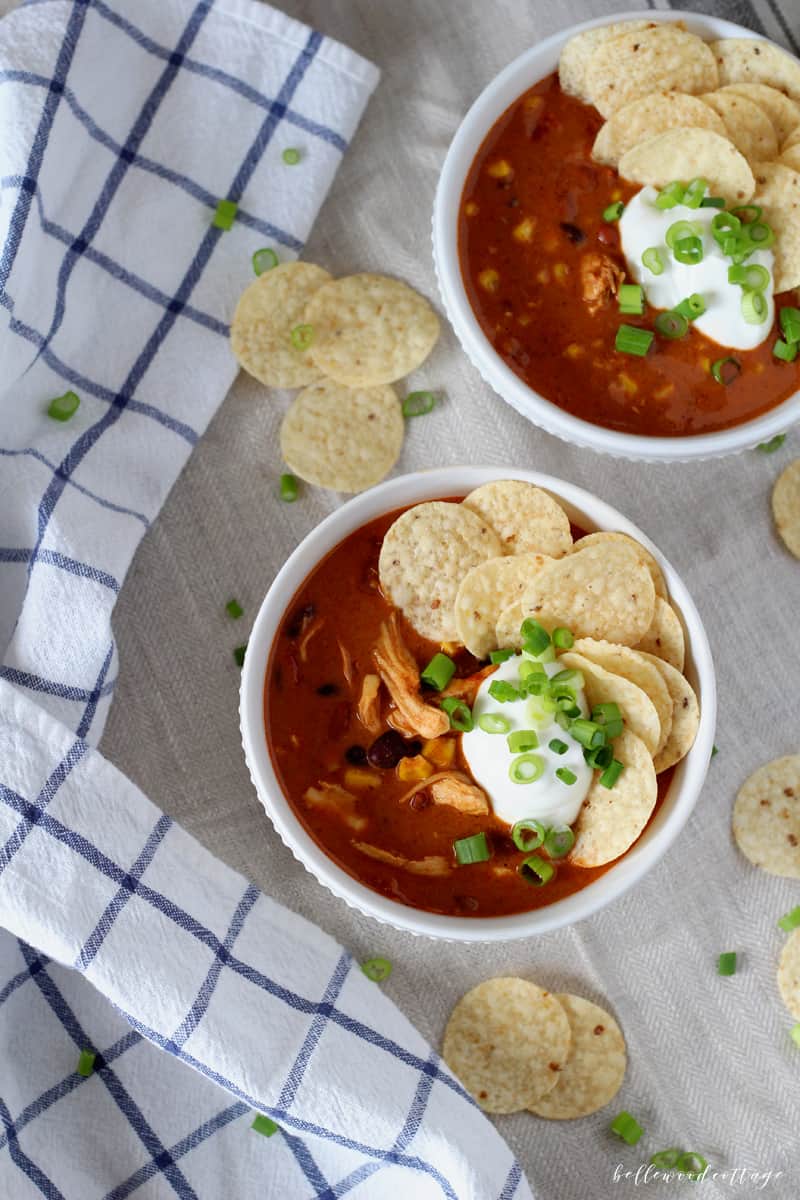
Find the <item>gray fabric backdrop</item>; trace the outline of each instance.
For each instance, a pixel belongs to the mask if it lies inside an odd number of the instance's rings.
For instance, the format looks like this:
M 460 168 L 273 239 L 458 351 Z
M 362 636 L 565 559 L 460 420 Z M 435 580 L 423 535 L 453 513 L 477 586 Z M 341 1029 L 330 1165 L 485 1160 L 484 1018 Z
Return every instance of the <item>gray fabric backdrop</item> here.
M 438 1043 L 450 1007 L 468 987 L 494 974 L 520 973 L 554 990 L 575 990 L 611 1007 L 627 1035 L 630 1062 L 623 1090 L 609 1109 L 579 1122 L 549 1123 L 524 1114 L 498 1120 L 540 1196 L 568 1200 L 628 1194 L 636 1181 L 613 1182 L 616 1164 L 633 1170 L 656 1149 L 675 1145 L 701 1150 L 715 1166 L 787 1173 L 768 1182 L 763 1194 L 786 1200 L 798 1194 L 797 1084 L 800 1052 L 787 1035 L 792 1022 L 778 997 L 774 973 L 782 941 L 775 919 L 800 900 L 800 885 L 759 874 L 741 859 L 730 837 L 730 807 L 741 780 L 767 758 L 798 751 L 799 565 L 782 549 L 771 528 L 768 497 L 774 477 L 800 450 L 800 431 L 773 457 L 751 452 L 719 463 L 672 467 L 624 464 L 574 449 L 534 429 L 490 392 L 445 328 L 440 344 L 413 383 L 444 390 L 446 401 L 432 417 L 411 424 L 398 473 L 434 464 L 469 462 L 533 466 L 575 482 L 621 508 L 658 543 L 686 580 L 710 632 L 720 685 L 719 752 L 695 814 L 673 849 L 640 886 L 595 918 L 567 931 L 494 948 L 434 944 L 386 929 L 354 913 L 315 882 L 280 843 L 255 796 L 242 758 L 237 712 L 239 674 L 231 656 L 280 565 L 305 533 L 341 500 L 312 488 L 292 507 L 276 501 L 279 424 L 288 399 L 240 377 L 138 553 L 115 613 L 122 676 L 102 748 L 145 792 L 220 856 L 277 899 L 317 922 L 359 955 L 385 954 L 396 964 L 386 990 L 434 1043 Z M 436 301 L 429 237 L 431 203 L 445 150 L 466 108 L 491 76 L 530 43 L 568 24 L 621 9 L 613 0 L 404 0 L 284 0 L 285 10 L 349 44 L 381 66 L 383 79 L 322 212 L 306 255 L 336 274 L 373 269 L 399 275 Z M 800 7 L 795 0 L 714 0 L 685 6 L 738 20 L 787 43 L 800 40 Z M 608 1133 L 608 1122 L 620 1107 L 630 1109 L 647 1129 L 648 1138 L 631 1150 Z M 755 1195 L 757 1184 L 707 1181 L 703 1196 Z M 731 980 L 716 977 L 716 955 L 731 948 L 739 951 L 740 970 Z M 222 607 L 232 594 L 246 607 L 246 618 L 232 624 Z M 648 1184 L 643 1195 L 668 1195 L 668 1185 Z

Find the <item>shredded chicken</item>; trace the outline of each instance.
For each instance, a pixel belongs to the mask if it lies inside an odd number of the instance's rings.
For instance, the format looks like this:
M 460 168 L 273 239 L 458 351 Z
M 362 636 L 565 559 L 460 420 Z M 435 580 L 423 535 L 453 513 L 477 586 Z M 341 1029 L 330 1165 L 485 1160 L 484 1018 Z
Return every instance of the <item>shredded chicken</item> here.
M 429 789 L 432 800 L 436 804 L 442 804 L 456 809 L 465 814 L 478 815 L 485 815 L 489 813 L 489 805 L 485 794 L 481 788 L 463 779 L 452 775 L 448 775 L 431 784 Z
M 374 652 L 376 666 L 399 712 L 402 721 L 416 734 L 427 739 L 435 738 L 450 729 L 449 718 L 442 710 L 426 704 L 419 694 L 419 674 L 416 662 L 401 638 L 397 625 L 396 613 L 383 625 Z
M 321 629 L 324 623 L 324 618 L 315 618 L 307 627 L 300 638 L 298 644 L 300 660 L 303 662 L 307 662 L 308 645 L 311 640 Z
M 428 856 L 419 860 L 411 860 L 367 843 L 359 842 L 353 842 L 354 847 L 367 856 L 379 861 L 408 871 L 414 874 L 435 876 L 447 874 L 452 868 L 450 862 L 442 856 Z
M 364 829 L 368 823 L 366 818 L 357 814 L 357 799 L 349 792 L 337 785 L 325 782 L 321 782 L 318 788 L 309 787 L 304 794 L 304 800 L 310 807 L 322 809 L 340 816 L 354 831 L 358 832 Z
M 597 251 L 590 251 L 582 256 L 580 266 L 583 299 L 590 314 L 594 314 L 615 297 L 624 278 L 624 271 L 607 256 Z
M 406 738 L 412 739 L 417 736 L 417 731 L 406 723 L 403 719 L 397 708 L 393 707 L 389 710 L 386 718 L 388 725 Z
M 352 687 L 354 674 L 352 657 L 348 649 L 341 641 L 337 639 L 342 663 L 343 674 L 348 687 Z
M 382 682 L 377 674 L 367 674 L 364 678 L 362 685 L 361 695 L 358 702 L 357 711 L 358 718 L 362 725 L 372 734 L 376 735 L 380 732 L 381 722 L 380 687 Z
M 446 697 L 452 696 L 465 701 L 470 707 L 474 705 L 478 690 L 485 679 L 498 669 L 496 664 L 489 664 L 474 674 L 460 679 L 453 679 L 449 685 L 443 690 L 442 695 Z

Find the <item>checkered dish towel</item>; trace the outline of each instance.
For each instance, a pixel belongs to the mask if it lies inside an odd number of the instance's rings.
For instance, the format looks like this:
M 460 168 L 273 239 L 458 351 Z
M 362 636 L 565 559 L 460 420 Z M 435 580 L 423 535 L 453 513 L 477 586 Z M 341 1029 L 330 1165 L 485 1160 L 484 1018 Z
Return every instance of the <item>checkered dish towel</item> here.
M 392 1197 L 511 1198 L 531 1195 L 508 1148 L 412 1026 L 329 937 L 224 866 L 154 806 L 96 750 L 118 673 L 110 616 L 133 552 L 236 374 L 225 327 L 256 248 L 271 244 L 283 259 L 298 254 L 378 76 L 370 63 L 271 9 L 245 0 L 31 0 L 0 23 L 0 923 L 0 1074 L 0 1194 L 4 1199 L 126 1197 Z M 81 407 L 65 424 L 47 417 L 48 401 L 69 390 L 79 394 Z M 221 196 L 240 205 L 234 229 L 224 233 L 211 223 Z M 275 1119 L 281 1128 L 269 1141 L 250 1130 L 255 1108 Z M 84 1047 L 98 1053 L 89 1078 L 75 1070 Z M 280 155 L 288 145 L 301 148 L 302 166 L 286 169 Z

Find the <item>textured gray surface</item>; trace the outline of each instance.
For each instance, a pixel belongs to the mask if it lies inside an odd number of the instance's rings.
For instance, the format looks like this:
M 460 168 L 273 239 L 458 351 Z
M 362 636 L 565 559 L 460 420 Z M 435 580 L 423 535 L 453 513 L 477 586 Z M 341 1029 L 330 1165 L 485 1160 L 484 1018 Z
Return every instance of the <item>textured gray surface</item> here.
M 634 1180 L 613 1184 L 614 1166 L 635 1167 L 656 1149 L 677 1144 L 701 1150 L 719 1169 L 795 1170 L 797 1050 L 787 1035 L 791 1021 L 777 994 L 775 970 L 782 939 L 774 920 L 800 899 L 798 884 L 759 875 L 738 856 L 729 833 L 730 808 L 738 783 L 766 758 L 796 751 L 799 567 L 778 545 L 769 520 L 769 491 L 779 469 L 800 452 L 798 432 L 774 457 L 751 453 L 723 462 L 693 466 L 635 466 L 579 452 L 537 431 L 490 393 L 447 332 L 414 383 L 444 390 L 447 402 L 433 416 L 411 424 L 398 473 L 437 463 L 478 462 L 534 466 L 588 488 L 624 511 L 658 543 L 688 583 L 710 631 L 720 686 L 719 754 L 694 817 L 672 851 L 642 884 L 597 917 L 569 931 L 496 948 L 435 945 L 380 927 L 329 895 L 297 864 L 272 831 L 249 782 L 238 738 L 237 673 L 232 656 L 280 564 L 305 533 L 339 502 L 336 496 L 309 489 L 294 507 L 277 502 L 278 427 L 288 399 L 240 378 L 141 547 L 116 610 L 122 676 L 102 749 L 155 800 L 219 855 L 281 901 L 316 921 L 358 954 L 385 953 L 396 963 L 388 991 L 435 1044 L 450 1007 L 467 987 L 495 973 L 522 973 L 556 990 L 574 990 L 612 1006 L 627 1036 L 631 1065 L 617 1103 L 595 1117 L 561 1125 L 521 1115 L 499 1121 L 542 1198 L 606 1197 L 634 1187 Z M 308 0 L 283 7 L 373 59 L 385 74 L 318 222 L 307 256 L 336 274 L 375 269 L 399 275 L 436 299 L 429 245 L 430 210 L 439 167 L 459 119 L 480 88 L 525 45 L 563 25 L 621 8 L 611 0 L 462 1 Z M 800 37 L 800 13 L 795 3 L 692 4 L 781 36 L 780 13 Z M 648 1131 L 639 1148 L 629 1149 L 605 1132 L 617 1108 L 631 1109 Z M 716 956 L 727 949 L 739 950 L 740 971 L 732 980 L 716 977 Z M 756 1186 L 707 1181 L 702 1195 L 754 1194 Z M 798 1180 L 786 1174 L 763 1193 L 786 1199 L 797 1194 Z M 222 605 L 233 594 L 247 613 L 238 624 L 226 619 Z M 667 1185 L 649 1184 L 644 1194 L 667 1195 Z

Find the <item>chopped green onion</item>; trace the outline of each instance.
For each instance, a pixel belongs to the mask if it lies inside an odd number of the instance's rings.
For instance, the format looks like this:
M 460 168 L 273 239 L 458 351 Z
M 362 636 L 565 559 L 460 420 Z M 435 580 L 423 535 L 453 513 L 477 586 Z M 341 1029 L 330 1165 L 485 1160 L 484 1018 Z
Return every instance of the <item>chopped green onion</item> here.
M 441 700 L 441 707 L 449 717 L 451 729 L 461 732 L 470 732 L 474 726 L 472 712 L 468 705 L 462 700 L 455 697 L 448 697 Z
M 800 1047 L 800 1022 L 796 1023 L 790 1031 L 790 1035 L 795 1043 Z
M 747 226 L 747 240 L 751 248 L 758 249 L 763 249 L 768 248 L 774 244 L 775 240 L 775 233 L 771 226 L 765 222 L 755 221 Z
M 214 217 L 212 223 L 213 226 L 222 230 L 227 231 L 231 229 L 234 223 L 238 209 L 237 203 L 228 199 L 220 199 L 217 204 Z
M 696 1152 L 690 1151 L 681 1154 L 676 1165 L 678 1171 L 685 1174 L 692 1179 L 698 1179 L 708 1167 L 708 1162 L 703 1156 Z
M 488 844 L 487 837 L 484 831 L 471 836 L 453 841 L 453 848 L 458 865 L 468 865 L 489 860 L 491 856 L 491 851 Z
M 678 239 L 673 249 L 673 255 L 677 262 L 688 265 L 697 265 L 703 260 L 704 254 L 702 241 L 700 237 L 688 236 Z
M 800 310 L 793 307 L 787 306 L 781 309 L 779 317 L 781 328 L 784 334 L 784 338 L 788 343 L 793 344 L 800 341 Z
M 675 306 L 674 311 L 691 321 L 704 314 L 706 310 L 706 305 L 702 296 L 697 293 L 693 293 Z
M 650 1164 L 655 1167 L 662 1170 L 670 1170 L 676 1167 L 677 1163 L 683 1152 L 680 1148 L 672 1148 L 656 1152 L 650 1159 Z
M 604 209 L 602 215 L 603 222 L 611 223 L 618 221 L 624 211 L 625 206 L 622 201 L 618 201 L 611 204 Z
M 521 693 L 514 685 L 507 681 L 501 680 L 495 680 L 490 683 L 488 690 L 488 694 L 494 699 L 501 703 L 512 702 L 521 699 Z
M 734 382 L 741 372 L 741 364 L 735 357 L 728 356 L 717 360 L 711 364 L 711 373 L 716 382 L 724 386 L 728 386 Z
M 649 247 L 642 253 L 642 263 L 651 273 L 657 276 L 663 273 L 664 269 L 664 261 L 659 247 Z
M 258 276 L 277 266 L 279 262 L 277 255 L 274 249 L 266 247 L 258 250 L 252 256 L 252 264 L 254 273 Z
M 644 311 L 644 292 L 642 287 L 637 284 L 622 284 L 619 289 L 618 297 L 619 311 L 624 314 L 641 315 Z
M 439 651 L 424 669 L 420 676 L 422 683 L 438 691 L 442 691 L 450 681 L 455 673 L 456 665 L 453 660 Z
M 800 926 L 800 907 L 799 905 L 779 919 L 777 923 L 782 930 L 789 932 Z
M 701 177 L 696 177 L 687 186 L 682 201 L 685 206 L 695 209 L 701 207 L 704 196 L 709 186 L 708 181 Z
M 700 208 L 708 208 L 725 209 L 725 200 L 723 197 L 709 196 L 703 198 L 700 204 Z
M 235 648 L 233 652 L 233 656 L 236 663 L 241 669 L 244 663 L 247 647 L 247 643 L 246 643 Z
M 544 849 L 549 856 L 556 859 L 563 857 L 571 850 L 575 842 L 575 836 L 573 830 L 567 825 L 550 828 L 545 838 Z
M 490 652 L 489 658 L 491 663 L 495 664 L 499 664 L 507 661 L 515 655 L 515 651 L 512 649 L 501 649 Z
M 715 743 L 712 747 L 711 755 L 711 759 L 713 759 L 719 752 L 719 750 Z
M 515 784 L 528 784 L 536 782 L 542 776 L 545 766 L 544 759 L 539 755 L 531 753 L 521 755 L 513 760 L 509 768 L 509 777 Z
M 80 1053 L 77 1069 L 77 1073 L 84 1077 L 88 1077 L 93 1073 L 96 1059 L 96 1053 L 87 1049 L 83 1049 Z
M 544 843 L 547 833 L 545 826 L 536 819 L 524 819 L 515 823 L 511 830 L 511 836 L 516 848 L 523 852 L 529 852 L 537 849 Z
M 655 329 L 661 336 L 671 340 L 682 338 L 688 331 L 689 323 L 686 317 L 676 311 L 668 310 L 657 313 L 654 323 Z
M 489 712 L 482 714 L 478 720 L 478 727 L 483 731 L 489 734 L 507 734 L 511 727 L 511 723 L 503 714 Z
M 48 416 L 52 419 L 62 422 L 69 420 L 77 410 L 80 404 L 80 400 L 77 394 L 73 390 L 69 390 L 61 396 L 54 398 L 50 403 L 47 410 Z
M 618 329 L 615 340 L 615 349 L 620 352 L 641 356 L 646 355 L 652 343 L 654 335 L 651 331 L 623 324 Z
M 667 229 L 665 236 L 666 245 L 673 251 L 680 241 L 690 237 L 699 238 L 701 234 L 701 227 L 695 222 L 691 222 L 684 219 L 673 223 Z
M 725 249 L 724 242 L 731 234 L 738 234 L 741 228 L 741 221 L 732 213 L 726 211 L 715 214 L 712 219 L 710 225 L 711 232 L 717 242 Z
M 555 738 L 548 743 L 548 748 L 554 753 L 560 756 L 566 753 L 568 749 L 568 744 L 559 739 Z
M 524 860 L 518 869 L 520 875 L 530 884 L 538 887 L 546 885 L 555 875 L 555 869 L 552 864 L 536 855 L 532 855 Z
M 392 965 L 391 961 L 383 957 L 374 957 L 361 964 L 361 970 L 372 982 L 383 982 L 389 977 L 392 971 Z
M 762 215 L 762 208 L 755 205 L 745 205 L 732 208 L 731 213 L 744 225 L 746 225 L 758 222 Z
M 660 191 L 656 199 L 655 204 L 658 209 L 663 210 L 671 209 L 681 203 L 685 190 L 685 185 L 679 181 L 673 181 Z
M 551 643 L 550 635 L 538 621 L 528 618 L 522 622 L 521 631 L 524 650 L 535 655 L 541 654 Z
M 770 283 L 770 273 L 766 268 L 758 264 L 734 265 L 729 267 L 727 275 L 729 283 L 741 285 L 749 290 L 761 291 Z
M 226 604 L 225 608 L 228 615 L 233 619 L 238 619 L 242 616 L 244 611 L 243 609 L 236 599 L 232 599 Z
M 287 165 L 296 165 L 300 162 L 301 155 L 299 150 L 295 148 L 287 148 L 283 150 L 282 155 L 283 162 Z
M 285 473 L 280 476 L 280 497 L 284 502 L 291 503 L 297 500 L 299 492 L 299 487 L 297 479 L 293 474 Z
M 519 676 L 521 681 L 526 683 L 534 678 L 538 681 L 548 683 L 548 677 L 542 662 L 538 660 L 533 660 L 523 659 L 519 666 Z
M 577 776 L 569 768 L 561 767 L 555 770 L 556 777 L 564 784 L 570 786 L 574 784 L 577 780 Z
M 601 725 L 606 725 L 620 721 L 622 718 L 622 713 L 617 702 L 603 702 L 592 707 L 592 720 Z
M 599 783 L 609 790 L 613 788 L 622 773 L 624 769 L 624 764 L 618 760 L 614 759 L 610 765 L 603 771 L 599 778 Z
M 588 765 L 593 769 L 605 770 L 613 762 L 613 748 L 609 745 L 590 748 L 584 748 L 583 753 L 584 759 Z
M 731 976 L 735 974 L 737 962 L 737 956 L 736 952 L 724 952 L 719 955 L 718 962 L 718 974 L 721 976 Z
M 643 1129 L 629 1112 L 622 1110 L 610 1125 L 611 1131 L 618 1135 L 629 1145 L 635 1145 L 639 1140 L 643 1134 Z
M 512 754 L 520 754 L 538 748 L 539 744 L 538 738 L 536 732 L 532 730 L 516 730 L 507 734 L 507 742 L 509 750 Z
M 768 313 L 768 303 L 762 291 L 744 291 L 741 298 L 741 311 L 746 323 L 753 324 L 760 324 L 766 320 Z
M 600 724 L 581 717 L 573 720 L 570 731 L 574 739 L 587 749 L 605 745 L 607 738 L 606 732 Z
M 552 644 L 559 649 L 570 649 L 574 644 L 574 637 L 572 631 L 565 627 L 558 627 L 553 630 L 552 637 Z
M 314 331 L 312 325 L 308 324 L 299 324 L 292 329 L 290 334 L 291 342 L 295 349 L 302 352 L 307 350 L 310 346 L 313 340 Z
M 569 668 L 558 672 L 550 678 L 550 684 L 556 688 L 567 686 L 571 692 L 584 686 L 585 680 L 581 671 Z
M 412 418 L 430 413 L 436 405 L 436 397 L 432 391 L 420 390 L 408 394 L 402 402 L 402 413 L 405 418 Z
M 795 361 L 799 348 L 797 343 L 788 343 L 780 339 L 774 343 L 773 350 L 774 357 L 782 361 L 789 362 Z
M 251 1124 L 252 1129 L 266 1137 L 270 1137 L 279 1130 L 279 1126 L 264 1114 L 257 1114 Z

